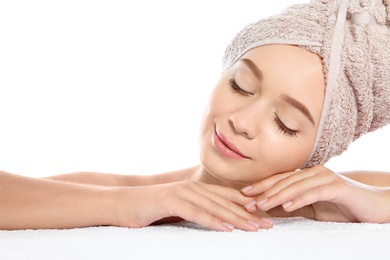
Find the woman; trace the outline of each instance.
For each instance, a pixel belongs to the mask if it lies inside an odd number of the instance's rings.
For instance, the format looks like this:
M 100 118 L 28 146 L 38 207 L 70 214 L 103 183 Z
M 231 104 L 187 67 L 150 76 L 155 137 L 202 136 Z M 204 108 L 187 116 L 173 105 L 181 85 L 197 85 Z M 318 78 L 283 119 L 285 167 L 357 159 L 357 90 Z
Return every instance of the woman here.
M 389 73 L 384 69 L 389 61 L 383 46 L 372 46 L 372 37 L 381 44 L 386 41 L 388 36 L 381 37 L 373 32 L 386 30 L 386 7 L 380 1 L 372 1 L 363 5 L 355 1 L 314 1 L 310 4 L 294 6 L 277 16 L 249 25 L 240 32 L 227 48 L 224 59 L 224 71 L 212 94 L 203 119 L 200 134 L 200 165 L 178 171 L 151 176 L 130 176 L 90 173 L 75 173 L 40 179 L 34 179 L 1 172 L 0 221 L 2 229 L 35 228 L 65 228 L 98 225 L 115 225 L 129 227 L 138 227 L 182 218 L 216 230 L 230 231 L 234 228 L 251 231 L 273 227 L 265 212 L 273 216 L 300 215 L 320 220 L 389 222 L 390 214 L 385 205 L 389 198 L 390 190 L 362 184 L 378 185 L 370 181 L 372 174 L 350 173 L 348 179 L 321 166 L 330 158 L 343 152 L 352 140 L 389 122 L 385 90 L 380 80 Z M 377 173 L 376 181 L 380 177 L 381 184 L 388 185 L 388 176 Z M 377 16 L 367 24 L 366 14 L 372 14 L 372 9 Z M 355 54 L 360 52 L 369 53 L 370 60 Z M 357 35 L 357 45 L 352 45 L 349 37 Z M 362 80 L 373 80 L 368 84 L 361 84 Z M 373 91 L 363 91 L 372 85 Z M 371 70 L 360 70 L 368 66 Z
M 390 64 L 388 48 L 389 38 L 390 3 L 386 1 L 374 0 L 370 1 L 313 1 L 308 5 L 298 5 L 287 10 L 282 14 L 248 26 L 241 31 L 229 46 L 225 56 L 225 67 L 229 66 L 246 50 L 270 43 L 295 44 L 321 56 L 326 80 L 324 103 L 314 146 L 307 160 L 299 168 L 304 170 L 279 174 L 243 189 L 243 193 L 252 196 L 260 195 L 255 201 L 245 207 L 252 213 L 257 209 L 265 211 L 272 215 L 281 216 L 301 215 L 319 220 L 342 221 L 389 222 L 389 211 L 386 202 L 389 198 L 389 179 L 389 175 L 381 172 L 350 172 L 342 175 L 334 173 L 322 166 L 332 157 L 340 154 L 346 150 L 350 143 L 364 134 L 376 130 L 390 121 L 390 93 L 387 80 L 390 76 L 387 68 Z
M 180 171 L 151 176 L 130 176 L 89 173 L 76 173 L 53 177 L 42 180 L 35 180 L 3 174 L 2 178 L 10 181 L 8 185 L 3 181 L 2 191 L 9 189 L 5 194 L 11 194 L 15 190 L 22 190 L 27 193 L 10 195 L 2 202 L 8 209 L 1 222 L 4 228 L 18 228 L 71 227 L 87 225 L 114 225 L 134 227 L 142 227 L 166 217 L 178 216 L 214 229 L 229 231 L 235 227 L 250 231 L 273 226 L 269 219 L 262 219 L 246 212 L 243 206 L 252 202 L 253 198 L 245 197 L 239 193 L 239 189 L 250 183 L 278 172 L 299 167 L 306 159 L 313 144 L 320 115 L 324 86 L 321 62 L 318 56 L 298 47 L 271 45 L 257 48 L 249 52 L 238 62 L 224 73 L 214 90 L 205 114 L 200 133 L 201 157 L 202 164 Z M 249 99 L 249 91 L 254 92 L 259 81 L 259 76 L 253 68 L 269 68 L 262 72 L 270 78 L 289 80 L 282 77 L 287 71 L 294 71 L 294 74 L 303 76 L 293 85 L 270 81 L 276 87 L 267 89 L 269 94 L 259 99 Z M 313 123 L 288 103 L 297 96 L 310 110 Z M 254 107 L 262 104 L 262 99 L 271 100 L 265 111 L 269 114 L 269 108 L 276 106 L 282 110 L 277 114 L 259 115 Z M 256 129 L 260 123 L 247 117 L 268 117 L 261 122 L 269 132 L 259 138 Z M 294 152 L 297 157 L 276 168 L 275 166 L 283 157 Z M 294 132 L 285 126 L 282 120 L 288 120 L 289 127 L 299 127 L 304 134 Z M 239 88 L 239 83 L 253 86 L 252 90 Z M 305 98 L 296 94 L 298 90 L 308 93 Z M 302 59 L 302 67 L 296 67 L 296 59 Z M 280 144 L 288 148 L 283 152 L 279 151 Z M 286 93 L 279 99 L 280 92 Z M 269 144 L 260 146 L 268 140 Z M 21 211 L 28 215 L 28 220 Z M 24 185 L 17 188 L 16 184 Z M 46 197 L 52 198 L 49 202 Z

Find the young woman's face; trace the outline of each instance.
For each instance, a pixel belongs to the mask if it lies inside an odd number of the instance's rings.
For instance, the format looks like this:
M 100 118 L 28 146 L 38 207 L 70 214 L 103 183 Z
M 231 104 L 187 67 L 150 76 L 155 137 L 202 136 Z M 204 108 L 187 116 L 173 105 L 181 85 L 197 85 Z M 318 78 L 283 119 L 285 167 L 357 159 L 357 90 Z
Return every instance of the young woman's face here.
M 252 183 L 277 173 L 295 170 L 302 166 L 312 150 L 319 122 L 324 97 L 325 85 L 321 59 L 316 55 L 302 48 L 288 45 L 267 45 L 252 49 L 223 74 L 212 93 L 202 122 L 200 134 L 200 155 L 202 164 L 209 173 L 220 180 L 245 184 Z

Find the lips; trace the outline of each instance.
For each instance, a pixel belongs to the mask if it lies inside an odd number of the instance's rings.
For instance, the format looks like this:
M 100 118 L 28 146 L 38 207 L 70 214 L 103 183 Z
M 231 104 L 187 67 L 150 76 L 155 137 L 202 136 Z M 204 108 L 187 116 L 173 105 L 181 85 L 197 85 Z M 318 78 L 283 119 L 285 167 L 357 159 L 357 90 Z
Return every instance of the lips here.
M 214 144 L 218 151 L 227 157 L 235 159 L 248 159 L 250 158 L 246 156 L 239 151 L 232 143 L 228 141 L 226 137 L 216 131 L 215 130 L 214 137 Z

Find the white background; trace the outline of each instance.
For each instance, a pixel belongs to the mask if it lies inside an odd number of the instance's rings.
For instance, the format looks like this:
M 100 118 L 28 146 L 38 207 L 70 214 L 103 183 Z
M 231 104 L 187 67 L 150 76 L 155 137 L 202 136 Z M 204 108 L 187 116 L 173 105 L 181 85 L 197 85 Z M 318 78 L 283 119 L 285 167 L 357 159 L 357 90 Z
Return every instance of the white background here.
M 261 18 L 279 12 L 292 3 L 309 2 L 301 0 L 275 0 L 271 2 L 258 0 L 218 1 L 203 0 L 193 1 L 156 0 L 148 1 L 87 1 L 83 0 L 53 1 L 0 1 L 0 169 L 13 173 L 37 177 L 84 170 L 125 174 L 153 174 L 198 165 L 198 134 L 199 122 L 210 92 L 220 76 L 222 55 L 227 44 L 242 27 Z M 330 161 L 328 166 L 337 171 L 352 169 L 375 169 L 390 170 L 387 149 L 390 137 L 389 127 L 375 133 L 365 136 L 352 145 L 347 153 Z

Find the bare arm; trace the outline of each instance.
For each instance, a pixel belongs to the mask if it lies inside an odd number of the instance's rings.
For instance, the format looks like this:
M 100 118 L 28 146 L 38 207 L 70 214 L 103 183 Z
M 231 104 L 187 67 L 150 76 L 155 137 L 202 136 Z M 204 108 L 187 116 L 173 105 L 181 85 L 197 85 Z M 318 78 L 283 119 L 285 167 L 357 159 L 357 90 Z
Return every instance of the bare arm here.
M 78 172 L 70 173 L 42 178 L 48 180 L 54 180 L 73 183 L 86 184 L 98 185 L 107 186 L 139 186 L 159 184 L 180 181 L 187 180 L 188 178 L 187 169 L 151 175 L 126 175 L 106 173 L 90 172 Z
M 103 187 L 71 184 L 50 180 L 37 179 L 11 174 L 4 172 L 0 172 L 0 229 L 24 229 L 47 228 L 64 228 L 81 227 L 99 225 L 114 225 L 113 216 L 109 215 L 116 210 L 107 210 L 114 207 L 112 192 L 109 188 Z
M 43 178 L 43 179 L 60 181 L 74 183 L 95 185 L 108 186 L 135 186 L 148 185 L 152 177 L 150 176 L 126 175 L 106 173 L 92 172 L 73 172 L 75 173 L 70 173 L 53 176 Z
M 0 171 L 0 229 L 10 230 L 17 229 L 68 228 L 109 225 L 125 227 L 143 227 L 169 217 L 177 217 L 191 221 L 212 229 L 224 231 L 230 231 L 235 227 L 250 231 L 256 231 L 260 228 L 268 228 L 273 225 L 268 222 L 262 220 L 258 217 L 245 211 L 243 206 L 253 200 L 242 195 L 235 189 L 206 184 L 192 181 L 179 181 L 170 183 L 132 187 L 107 186 L 82 184 L 50 179 L 36 179 L 12 174 Z
M 390 173 L 386 172 L 372 171 L 353 171 L 349 172 L 345 172 L 341 173 L 343 175 L 349 178 L 362 183 L 373 186 L 382 187 L 390 187 Z

